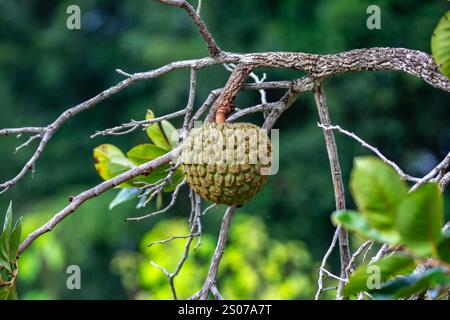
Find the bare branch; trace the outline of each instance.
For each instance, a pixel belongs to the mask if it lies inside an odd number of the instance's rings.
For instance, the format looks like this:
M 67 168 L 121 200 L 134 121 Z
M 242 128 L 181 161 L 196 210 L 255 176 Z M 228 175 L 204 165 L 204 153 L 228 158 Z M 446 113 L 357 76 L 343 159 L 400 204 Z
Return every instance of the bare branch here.
M 90 137 L 94 138 L 98 136 L 115 135 L 123 135 L 128 134 L 135 130 L 141 126 L 145 128 L 154 123 L 160 122 L 164 120 L 169 120 L 183 115 L 186 113 L 186 109 L 183 109 L 166 115 L 151 119 L 141 120 L 142 121 L 131 120 L 131 122 L 125 123 L 115 127 L 106 129 L 101 131 L 95 131 L 97 132 Z
M 229 230 L 231 222 L 231 219 L 236 209 L 236 206 L 230 206 L 226 211 L 222 220 L 222 222 L 218 242 L 215 251 L 213 255 L 208 274 L 205 282 L 201 290 L 192 296 L 190 299 L 198 299 L 203 300 L 207 299 L 208 294 L 213 286 L 215 285 L 218 270 L 220 262 L 222 257 L 227 243 Z
M 340 167 L 338 153 L 334 135 L 332 131 L 323 130 L 324 134 L 331 172 L 334 189 L 334 193 L 336 206 L 336 210 L 343 210 L 346 208 L 345 199 L 345 194 L 341 170 Z M 343 228 L 339 228 L 339 245 L 340 251 L 341 273 L 340 277 L 344 279 L 348 278 L 346 268 L 349 264 L 350 260 L 350 252 L 347 231 Z M 323 84 L 321 83 L 315 87 L 315 100 L 321 124 L 329 127 L 331 123 L 325 95 L 323 91 Z M 342 299 L 342 290 L 345 283 L 341 280 L 338 286 L 337 295 L 337 299 Z
M 184 239 L 192 237 L 195 237 L 199 235 L 199 233 L 193 233 L 195 234 L 191 234 L 180 236 L 173 236 L 169 238 L 162 240 L 152 242 L 147 245 L 147 247 L 150 247 L 156 244 L 164 244 L 173 240 L 178 239 Z
M 189 96 L 187 104 L 185 110 L 185 116 L 182 129 L 180 136 L 181 141 L 182 141 L 187 137 L 189 130 L 189 126 L 192 114 L 194 108 L 196 89 L 197 73 L 196 69 L 191 69 L 190 80 L 189 92 Z M 201 6 L 201 2 L 199 2 L 199 7 Z
M 0 129 L 0 136 L 14 135 L 15 134 L 19 135 L 23 133 L 30 134 L 40 134 L 45 132 L 46 128 L 42 127 L 25 127 L 23 128 L 10 128 Z
M 414 192 L 417 188 L 425 183 L 432 181 L 441 171 L 446 169 L 450 167 L 450 151 L 443 160 L 436 166 L 426 175 L 417 182 L 410 190 L 410 192 Z
M 142 216 L 136 217 L 131 217 L 124 219 L 127 221 L 138 221 L 164 213 L 171 209 L 174 206 L 177 199 L 178 193 L 182 186 L 186 185 L 186 180 L 184 180 L 180 183 L 179 183 L 172 194 L 171 202 L 164 208 L 158 211 L 147 214 Z
M 400 175 L 403 180 L 416 182 L 421 179 L 414 177 L 407 174 L 394 162 L 386 158 L 377 148 L 372 146 L 352 132 L 346 130 L 337 125 L 333 125 L 327 126 L 318 123 L 318 126 L 327 131 L 330 130 L 337 130 L 341 133 L 352 138 L 358 142 L 364 147 L 370 150 L 376 154 L 381 160 L 393 168 Z
M 181 0 L 156 0 L 169 5 L 178 7 L 182 8 L 186 11 L 193 21 L 207 46 L 210 56 L 214 57 L 218 56 L 221 52 L 221 50 L 216 43 L 209 31 L 206 25 L 201 18 L 199 14 L 201 7 L 201 2 L 196 11 L 187 1 Z

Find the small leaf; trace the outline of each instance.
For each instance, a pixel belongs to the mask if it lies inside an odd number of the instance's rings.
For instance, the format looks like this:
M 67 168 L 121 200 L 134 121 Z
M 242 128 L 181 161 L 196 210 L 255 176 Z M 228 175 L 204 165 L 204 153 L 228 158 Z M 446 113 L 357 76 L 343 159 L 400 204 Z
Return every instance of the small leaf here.
M 111 179 L 118 175 L 127 171 L 136 165 L 124 155 L 120 149 L 113 145 L 109 144 L 104 144 L 95 148 L 93 153 L 95 162 L 95 167 L 102 179 L 107 180 Z M 127 182 L 120 185 L 119 187 L 130 187 L 132 186 L 131 182 Z
M 401 236 L 401 242 L 418 255 L 425 256 L 432 254 L 437 255 L 437 246 L 442 237 L 441 232 L 441 228 L 443 224 L 443 199 L 437 184 L 428 183 L 423 185 L 413 192 L 408 194 L 398 209 L 397 218 L 397 224 L 398 230 Z
M 162 193 L 159 193 L 156 198 L 156 208 L 157 210 L 161 209 L 161 208 L 163 204 L 163 197 Z
M 450 11 L 447 12 L 440 20 L 434 30 L 431 40 L 431 49 L 433 57 L 441 72 L 448 77 L 450 77 Z
M 18 219 L 18 220 L 14 226 L 12 232 L 11 231 L 10 244 L 10 261 L 13 262 L 16 260 L 21 239 L 22 231 L 22 224 L 21 226 L 22 217 Z
M 441 260 L 449 264 L 450 264 L 450 233 L 448 230 L 443 236 L 441 240 L 438 245 L 437 252 L 438 250 L 438 255 Z
M 377 230 L 371 227 L 360 213 L 354 211 L 348 210 L 338 211 L 333 214 L 332 219 L 334 224 L 341 224 L 346 229 L 358 233 L 362 236 L 382 243 L 386 243 L 397 244 L 399 236 L 392 237 L 392 234 L 389 234 L 391 237 L 387 237 L 385 236 Z
M 146 128 L 146 131 L 152 142 L 157 146 L 169 151 L 170 149 L 171 151 L 171 146 L 169 140 L 169 139 L 165 134 L 161 127 L 160 123 L 155 122 L 157 123 L 153 123 Z M 146 115 L 146 119 L 153 119 L 155 118 L 153 112 L 150 110 L 148 110 Z
M 110 202 L 109 206 L 109 210 L 111 210 L 115 207 L 128 201 L 136 198 L 139 194 L 140 190 L 135 187 L 131 187 L 133 188 L 125 188 L 120 190 L 117 194 L 115 198 Z
M 164 149 L 157 146 L 153 144 L 142 144 L 137 146 L 136 146 L 129 151 L 128 150 L 127 156 L 134 164 L 139 165 L 155 159 L 167 153 L 167 150 Z
M 344 288 L 343 293 L 346 296 L 354 295 L 360 292 L 373 290 L 374 281 L 381 283 L 391 277 L 401 273 L 414 266 L 414 261 L 412 257 L 400 254 L 396 254 L 379 260 L 373 263 L 359 266 L 350 277 L 349 281 Z
M 11 240 L 12 222 L 12 202 L 10 202 L 9 206 L 6 213 L 2 232 L 0 236 L 0 265 L 8 271 L 12 273 L 11 264 L 11 258 L 10 260 L 11 252 L 11 243 L 10 238 Z
M 171 147 L 172 148 L 176 147 L 176 146 L 178 143 L 179 139 L 179 135 L 177 129 L 168 121 L 167 120 L 163 120 L 161 123 L 161 126 L 164 132 L 164 133 L 168 140 Z
M 350 185 L 352 193 L 359 211 L 363 213 L 369 224 L 385 234 L 392 233 L 392 237 L 396 235 L 395 226 L 395 216 L 397 208 L 400 203 L 407 194 L 407 186 L 400 178 L 394 169 L 375 157 L 360 157 L 355 159 L 355 166 L 352 172 Z

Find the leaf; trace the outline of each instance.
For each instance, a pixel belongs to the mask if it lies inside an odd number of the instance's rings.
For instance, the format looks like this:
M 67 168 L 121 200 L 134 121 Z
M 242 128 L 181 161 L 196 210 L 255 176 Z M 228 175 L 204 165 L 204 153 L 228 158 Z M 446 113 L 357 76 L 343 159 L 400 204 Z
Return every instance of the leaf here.
M 431 49 L 433 57 L 441 72 L 448 77 L 450 77 L 450 11 L 447 12 L 440 20 L 434 30 L 431 40 Z
M 449 264 L 450 264 L 450 233 L 448 230 L 443 236 L 441 240 L 438 245 L 437 249 L 439 258 L 443 261 Z
M 391 239 L 386 237 L 368 224 L 365 218 L 359 213 L 355 211 L 348 210 L 344 210 L 333 213 L 332 218 L 334 224 L 341 224 L 346 229 L 360 234 L 360 235 L 373 240 L 384 243 L 387 242 L 394 244 L 396 239 Z
M 6 213 L 2 232 L 0 236 L 0 265 L 8 271 L 12 273 L 11 264 L 11 258 L 10 260 L 11 252 L 10 248 L 11 244 L 10 238 L 11 240 L 12 218 L 12 202 L 10 202 L 9 206 Z
M 424 256 L 431 254 L 437 255 L 437 246 L 442 237 L 441 230 L 443 223 L 443 199 L 437 184 L 428 183 L 421 186 L 413 192 L 408 194 L 397 210 L 397 227 L 401 237 L 401 242 L 404 244 L 417 255 Z
M 95 162 L 95 167 L 102 179 L 107 180 L 111 179 L 118 175 L 127 171 L 136 165 L 125 156 L 120 149 L 113 145 L 109 144 L 102 144 L 94 149 L 93 155 Z M 127 182 L 120 185 L 121 188 L 133 186 L 131 182 Z
M 349 281 L 343 289 L 343 294 L 346 296 L 354 295 L 360 292 L 373 290 L 372 285 L 374 285 L 373 281 L 377 281 L 380 285 L 384 281 L 393 276 L 404 272 L 405 270 L 414 266 L 414 261 L 412 257 L 406 255 L 398 254 L 386 257 L 370 264 L 365 264 L 358 267 L 350 277 Z
M 169 141 L 169 137 L 167 136 L 166 135 L 162 128 L 160 123 L 156 122 L 149 125 L 146 129 L 146 131 L 148 135 L 151 140 L 155 145 L 164 149 L 168 151 L 172 149 Z M 146 119 L 153 119 L 155 118 L 153 112 L 150 110 L 148 110 L 146 115 Z
M 450 285 L 450 275 L 447 274 L 442 270 L 438 268 L 433 268 L 422 273 L 408 276 L 401 276 L 384 284 L 381 289 L 370 291 L 371 295 L 378 299 L 399 299 L 408 297 L 438 285 Z
M 10 240 L 10 255 L 9 257 L 11 262 L 15 261 L 17 256 L 20 243 L 22 234 L 22 224 L 21 226 L 22 217 L 20 217 L 14 226 L 11 233 Z
M 136 146 L 129 151 L 128 150 L 127 156 L 134 164 L 139 165 L 155 159 L 167 153 L 167 150 L 164 149 L 153 144 L 143 144 Z
M 396 237 L 395 220 L 396 209 L 407 193 L 407 186 L 400 178 L 394 169 L 375 157 L 360 157 L 355 159 L 355 166 L 352 172 L 350 185 L 352 193 L 358 208 L 365 216 L 369 224 L 384 234 L 391 238 Z
M 128 201 L 136 198 L 139 194 L 140 190 L 135 187 L 131 187 L 133 188 L 125 188 L 120 190 L 117 194 L 115 198 L 110 202 L 109 206 L 109 210 L 111 210 L 115 207 Z
M 169 121 L 165 120 L 164 119 L 161 123 L 162 131 L 163 129 L 164 133 L 168 140 L 172 150 L 178 143 L 179 139 L 179 135 L 177 130 Z
M 15 283 L 13 285 L 9 286 L 5 286 L 0 288 L 0 300 L 17 300 L 18 298 Z
M 162 193 L 159 193 L 156 198 L 156 209 L 159 210 L 162 208 L 163 202 L 163 198 Z

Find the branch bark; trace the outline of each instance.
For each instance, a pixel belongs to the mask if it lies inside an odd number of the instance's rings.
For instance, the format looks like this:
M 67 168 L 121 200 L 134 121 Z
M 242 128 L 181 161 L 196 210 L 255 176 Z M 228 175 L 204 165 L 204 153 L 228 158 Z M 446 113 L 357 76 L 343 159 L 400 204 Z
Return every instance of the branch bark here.
M 346 208 L 344 187 L 336 143 L 333 132 L 325 129 L 323 131 L 329 160 L 334 190 L 336 210 L 343 210 Z M 349 264 L 351 258 L 347 231 L 343 228 L 339 226 L 339 236 L 338 234 L 340 254 L 341 272 L 340 278 L 347 279 L 347 274 L 346 269 Z M 321 123 L 324 126 L 330 126 L 331 124 L 328 108 L 325 95 L 323 91 L 323 84 L 321 81 L 315 88 L 314 96 Z M 342 289 L 346 282 L 340 281 L 339 284 L 337 294 L 338 299 L 342 299 Z

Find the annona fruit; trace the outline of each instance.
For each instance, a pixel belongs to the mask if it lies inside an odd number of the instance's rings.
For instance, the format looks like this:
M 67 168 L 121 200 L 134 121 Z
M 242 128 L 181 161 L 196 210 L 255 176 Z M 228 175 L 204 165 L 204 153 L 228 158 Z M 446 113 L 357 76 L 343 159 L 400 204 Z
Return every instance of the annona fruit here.
M 191 188 L 203 198 L 219 204 L 234 205 L 239 205 L 250 199 L 261 190 L 267 182 L 271 164 L 271 143 L 266 131 L 255 125 L 248 123 L 207 123 L 202 128 L 193 128 L 184 143 L 181 155 L 181 163 L 187 181 Z

